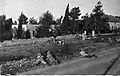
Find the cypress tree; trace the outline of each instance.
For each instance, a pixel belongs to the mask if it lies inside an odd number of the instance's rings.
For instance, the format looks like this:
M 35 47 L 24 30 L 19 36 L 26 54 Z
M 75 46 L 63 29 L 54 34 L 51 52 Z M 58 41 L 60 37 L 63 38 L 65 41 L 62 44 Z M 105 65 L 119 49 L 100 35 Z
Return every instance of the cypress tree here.
M 61 27 L 61 33 L 63 34 L 67 34 L 69 31 L 68 32 L 69 28 L 68 30 L 69 26 L 69 21 L 70 23 L 69 14 L 69 4 L 68 4 L 66 9 L 65 14 Z

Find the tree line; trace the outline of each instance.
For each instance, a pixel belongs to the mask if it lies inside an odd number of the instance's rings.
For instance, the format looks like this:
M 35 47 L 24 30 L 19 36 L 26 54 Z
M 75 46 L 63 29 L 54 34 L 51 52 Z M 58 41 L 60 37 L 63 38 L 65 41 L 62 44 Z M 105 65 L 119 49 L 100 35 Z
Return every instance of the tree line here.
M 28 22 L 31 24 L 36 24 L 41 26 L 37 27 L 37 33 L 33 35 L 38 38 L 42 37 L 46 37 L 62 35 L 70 34 L 81 33 L 86 30 L 88 33 L 86 34 L 90 34 L 92 31 L 93 30 L 97 33 L 106 33 L 111 32 L 110 29 L 108 22 L 109 19 L 107 18 L 103 18 L 104 12 L 102 8 L 103 7 L 102 2 L 98 1 L 98 2 L 95 7 L 92 11 L 91 14 L 86 13 L 85 15 L 80 18 L 81 14 L 82 14 L 80 9 L 79 7 L 75 7 L 71 9 L 69 7 L 69 3 L 67 6 L 65 11 L 65 15 L 55 20 L 53 14 L 49 11 L 45 12 L 40 18 L 39 16 L 39 21 L 38 21 L 33 17 L 28 20 L 28 17 L 24 15 L 22 11 L 21 14 L 18 19 L 18 24 L 17 35 L 17 39 L 26 38 L 30 38 L 30 34 L 29 30 L 25 31 L 22 29 L 22 25 L 24 24 L 28 24 Z M 13 23 L 12 18 L 6 19 L 5 15 L 1 15 L 3 16 L 0 16 L 0 39 L 1 41 L 5 40 L 5 36 L 3 35 L 7 35 L 6 39 L 9 38 L 7 39 L 12 39 L 13 35 L 12 37 L 12 25 L 17 23 L 16 21 Z M 118 17 L 120 16 L 115 16 Z

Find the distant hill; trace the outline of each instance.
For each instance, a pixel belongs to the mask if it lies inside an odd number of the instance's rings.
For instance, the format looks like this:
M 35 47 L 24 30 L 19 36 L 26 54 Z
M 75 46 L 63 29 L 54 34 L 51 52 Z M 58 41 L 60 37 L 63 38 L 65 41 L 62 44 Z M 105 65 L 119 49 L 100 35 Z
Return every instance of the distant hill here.
M 109 22 L 119 22 L 120 24 L 120 19 L 115 17 L 111 15 L 104 14 L 103 17 L 104 18 L 108 18 L 109 20 Z

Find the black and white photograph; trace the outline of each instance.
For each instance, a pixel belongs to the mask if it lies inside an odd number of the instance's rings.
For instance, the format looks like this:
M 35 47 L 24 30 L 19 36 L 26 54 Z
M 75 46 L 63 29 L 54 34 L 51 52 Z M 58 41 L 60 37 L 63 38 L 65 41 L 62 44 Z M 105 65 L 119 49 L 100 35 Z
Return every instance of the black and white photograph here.
M 87 75 L 114 75 L 120 75 L 120 0 L 0 0 L 0 75 L 8 75 L 6 76 L 13 75 L 82 75 L 80 76 Z

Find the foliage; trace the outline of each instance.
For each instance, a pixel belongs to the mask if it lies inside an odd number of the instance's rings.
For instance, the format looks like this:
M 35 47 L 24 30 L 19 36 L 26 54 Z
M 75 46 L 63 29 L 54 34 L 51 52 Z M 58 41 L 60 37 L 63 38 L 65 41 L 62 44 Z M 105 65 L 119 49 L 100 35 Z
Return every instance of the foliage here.
M 120 19 L 120 16 L 114 16 L 119 19 Z
M 5 29 L 8 30 L 12 28 L 13 21 L 12 23 L 12 18 L 10 18 L 6 20 L 6 22 Z
M 62 20 L 63 16 L 59 17 L 61 18 L 56 19 L 56 23 L 59 27 L 62 23 Z
M 80 29 L 82 33 L 84 30 L 87 30 L 86 24 L 87 26 L 89 16 L 87 12 L 85 15 L 80 18 L 82 18 L 81 23 L 81 28 Z
M 27 24 L 27 19 L 28 19 L 23 13 L 23 11 L 19 17 L 18 21 L 19 21 L 18 27 L 17 36 L 18 39 L 22 38 L 22 33 L 23 33 L 22 29 L 22 25 L 25 24 Z
M 79 25 L 80 27 L 80 23 L 79 16 L 81 15 L 80 11 L 81 12 L 79 8 L 80 7 L 75 7 L 73 8 L 72 8 L 69 15 L 70 15 L 70 25 L 69 29 L 70 33 L 74 33 L 79 32 L 80 28 Z
M 61 34 L 66 34 L 70 32 L 68 30 L 70 21 L 69 16 L 69 5 L 68 3 L 65 13 L 65 15 L 63 19 L 62 25 L 60 26 L 61 32 Z
M 27 24 L 28 23 L 27 19 L 28 21 L 28 17 L 26 17 L 23 13 L 22 11 L 21 14 L 18 19 L 20 25 L 21 24 Z
M 53 15 L 48 11 L 44 13 L 40 18 L 39 24 L 41 24 L 46 27 L 51 27 L 49 26 L 53 23 L 51 22 L 55 20 L 53 20 Z
M 2 64 L 2 74 L 14 74 L 23 72 L 32 70 L 32 69 L 36 67 L 36 66 L 41 67 L 41 65 L 35 65 L 34 63 L 36 59 L 36 57 L 38 53 L 43 53 L 41 54 L 46 55 L 46 51 L 49 51 L 56 56 L 56 58 L 62 62 L 68 61 L 73 58 L 81 55 L 78 53 L 80 52 L 80 48 L 86 45 L 84 45 L 80 42 L 76 41 L 78 40 L 69 39 L 65 39 L 68 43 L 64 45 L 61 46 L 56 44 L 52 42 L 50 42 L 46 41 L 50 39 L 45 40 L 47 39 L 35 39 L 33 40 L 24 40 L 14 41 L 14 43 L 17 43 L 11 46 L 3 48 L 4 50 L 4 52 L 1 52 L 0 55 L 0 60 L 6 62 Z M 46 66 L 47 68 L 47 65 L 43 65 Z
M 40 20 L 39 23 L 40 25 L 42 25 L 42 26 L 38 27 L 38 31 L 37 32 L 38 32 L 37 37 L 45 37 L 45 36 L 50 36 L 50 33 L 49 30 L 51 25 L 55 25 L 56 23 L 53 17 L 53 15 L 49 11 L 46 12 L 40 17 Z M 41 36 L 41 35 L 43 35 Z M 40 36 L 39 36 L 40 35 Z
M 34 18 L 33 16 L 32 18 L 29 19 L 31 20 L 29 20 L 31 24 L 37 24 L 37 22 Z
M 6 16 L 5 15 L 1 15 L 0 18 L 0 41 L 4 42 L 2 41 L 6 40 L 10 40 L 12 37 L 12 28 L 11 30 L 12 26 L 12 18 L 6 19 Z
M 3 34 L 5 31 L 5 21 L 6 17 L 7 16 L 3 15 L 1 16 L 0 17 L 0 40 L 3 41 L 4 39 L 3 38 Z
M 81 14 L 80 11 L 79 7 L 75 7 L 73 8 L 72 8 L 70 12 L 70 16 L 72 20 L 77 20 Z
M 101 9 L 103 5 L 101 5 L 103 4 L 99 1 L 95 7 L 95 10 L 94 8 L 92 13 L 91 13 L 89 18 L 86 19 L 88 20 L 84 19 L 85 22 L 86 20 L 85 24 L 84 29 L 88 31 L 88 32 L 92 32 L 90 31 L 95 30 L 97 34 L 98 33 L 103 33 L 110 32 L 109 28 L 109 24 L 107 22 L 108 19 L 106 18 L 102 18 L 102 17 L 104 14 L 103 9 Z
M 61 33 L 64 34 L 68 34 L 73 33 L 71 34 L 78 32 L 79 32 L 81 27 L 80 28 L 80 24 L 81 20 L 80 22 L 79 17 L 81 15 L 80 11 L 81 12 L 79 8 L 80 7 L 75 7 L 70 10 L 70 13 L 69 10 L 69 4 L 68 4 L 66 9 L 65 14 L 63 21 L 63 22 L 60 29 L 61 29 Z
M 5 24 L 5 28 L 6 34 L 10 37 L 6 38 L 6 37 L 3 39 L 12 39 L 12 27 L 13 21 L 12 23 L 12 18 L 10 18 L 6 20 Z

